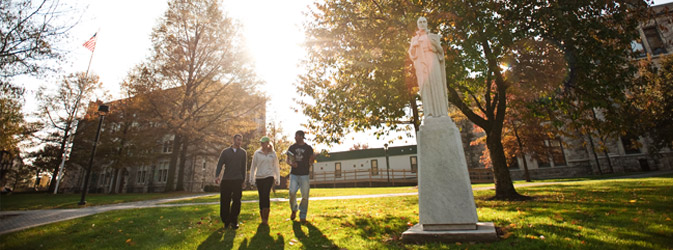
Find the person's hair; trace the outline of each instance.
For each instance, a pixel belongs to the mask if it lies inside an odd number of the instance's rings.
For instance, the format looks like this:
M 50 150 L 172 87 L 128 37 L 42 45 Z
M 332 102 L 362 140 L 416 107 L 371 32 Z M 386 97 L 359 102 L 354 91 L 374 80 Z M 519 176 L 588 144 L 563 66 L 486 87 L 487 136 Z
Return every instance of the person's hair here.
M 305 132 L 301 130 L 297 130 L 299 131 L 296 131 L 295 135 L 299 135 L 303 138 L 305 138 Z
M 241 134 L 237 134 L 236 135 L 235 134 L 233 138 L 235 139 L 238 138 L 242 138 L 242 135 Z

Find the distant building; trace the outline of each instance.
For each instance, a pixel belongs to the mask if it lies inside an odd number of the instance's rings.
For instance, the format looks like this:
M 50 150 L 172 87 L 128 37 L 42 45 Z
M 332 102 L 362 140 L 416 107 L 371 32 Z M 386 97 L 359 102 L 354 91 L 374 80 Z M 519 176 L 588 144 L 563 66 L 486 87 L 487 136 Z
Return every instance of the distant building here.
M 155 122 L 143 123 L 132 122 L 131 127 L 144 131 L 148 136 L 147 141 L 140 141 L 144 144 L 133 147 L 130 152 L 125 152 L 128 157 L 122 166 L 113 166 L 115 150 L 119 150 L 110 145 L 104 145 L 101 138 L 96 155 L 89 185 L 89 192 L 100 193 L 131 193 L 164 192 L 168 179 L 169 163 L 174 150 L 178 150 L 174 146 L 175 135 L 167 132 L 164 125 Z M 215 171 L 220 152 L 231 143 L 228 135 L 222 134 L 226 145 L 217 145 L 194 143 L 188 149 L 186 155 L 178 157 L 176 165 L 184 161 L 183 186 L 185 191 L 194 192 L 202 192 L 209 186 L 214 186 Z M 61 190 L 68 192 L 78 192 L 83 188 L 86 171 L 91 150 L 91 142 L 93 138 L 93 132 L 89 131 L 85 137 L 83 130 L 92 130 L 98 124 L 98 120 L 81 120 L 73 144 L 73 152 L 70 158 L 77 158 L 68 161 Z M 238 93 L 239 98 L 249 98 L 257 100 L 262 103 L 259 108 L 248 114 L 239 118 L 239 122 L 243 121 L 253 123 L 254 127 L 246 131 L 241 131 L 233 127 L 222 127 L 217 129 L 232 134 L 241 132 L 244 136 L 244 144 L 248 141 L 255 142 L 254 138 L 265 132 L 266 114 L 265 106 L 266 102 L 263 97 L 244 93 Z M 103 124 L 103 131 L 107 130 L 108 134 L 100 134 L 102 138 L 123 129 L 122 124 L 123 119 L 131 119 L 137 115 L 126 114 L 129 118 L 115 117 L 115 122 L 107 117 Z M 124 99 L 108 103 L 113 111 Z M 108 143 L 119 142 L 123 138 L 106 138 Z M 179 168 L 176 168 L 174 184 L 178 182 Z M 202 138 L 192 138 L 192 140 L 199 140 Z M 100 151 L 104 151 L 107 146 L 107 153 Z

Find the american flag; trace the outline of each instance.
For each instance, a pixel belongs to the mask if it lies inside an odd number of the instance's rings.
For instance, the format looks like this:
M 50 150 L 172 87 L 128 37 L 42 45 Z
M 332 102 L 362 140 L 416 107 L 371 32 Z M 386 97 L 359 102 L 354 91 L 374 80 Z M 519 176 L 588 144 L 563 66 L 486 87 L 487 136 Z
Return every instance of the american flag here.
M 90 39 L 83 44 L 83 46 L 93 52 L 95 48 L 96 44 L 96 39 L 97 33 L 95 33 Z

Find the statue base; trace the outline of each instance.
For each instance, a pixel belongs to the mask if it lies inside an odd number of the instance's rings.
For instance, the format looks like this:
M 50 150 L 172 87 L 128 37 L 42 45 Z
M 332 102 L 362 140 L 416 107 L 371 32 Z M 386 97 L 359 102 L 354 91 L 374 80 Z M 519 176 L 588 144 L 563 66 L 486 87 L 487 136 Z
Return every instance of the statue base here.
M 460 133 L 454 122 L 447 116 L 439 117 L 425 117 L 417 136 L 418 156 L 419 224 L 413 227 L 403 234 L 403 239 L 408 237 L 412 241 L 435 238 L 450 241 L 464 241 L 469 238 L 469 241 L 496 240 L 497 236 L 493 223 L 479 223 L 466 161 Z
M 429 231 L 420 224 L 415 225 L 406 231 L 402 233 L 402 241 L 406 243 L 414 243 L 419 244 L 433 242 L 442 242 L 446 243 L 461 242 L 490 242 L 498 240 L 498 237 L 495 228 L 494 223 L 490 222 L 480 222 L 476 224 L 476 229 L 470 230 L 456 230 L 434 231 Z

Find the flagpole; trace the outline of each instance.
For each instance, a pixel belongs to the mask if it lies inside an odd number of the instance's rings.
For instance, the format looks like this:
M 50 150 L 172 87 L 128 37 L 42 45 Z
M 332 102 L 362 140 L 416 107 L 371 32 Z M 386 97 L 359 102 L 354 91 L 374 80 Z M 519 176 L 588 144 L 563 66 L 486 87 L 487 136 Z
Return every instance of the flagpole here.
M 68 152 L 67 144 L 71 144 L 72 143 L 74 136 L 75 135 L 70 135 L 66 140 L 67 142 L 62 155 L 62 159 L 60 164 L 59 167 L 58 176 L 56 176 L 56 184 L 54 190 L 54 194 L 57 194 L 60 182 L 63 177 L 63 170 L 65 163 L 65 159 Z M 95 50 L 95 43 L 94 46 L 92 50 L 91 49 L 91 54 L 89 62 L 87 68 L 84 79 L 87 79 L 90 68 Z M 97 41 L 97 37 L 99 32 L 100 32 L 100 29 L 98 29 L 94 36 Z M 78 105 L 75 110 L 75 114 L 77 113 L 79 106 L 80 105 Z M 72 145 L 71 145 L 71 149 L 69 150 L 72 150 Z
M 90 59 L 88 65 L 85 75 L 85 80 L 88 76 L 88 75 L 90 68 L 94 53 L 95 49 L 91 52 L 91 54 Z
M 85 74 L 85 80 L 88 76 L 88 75 L 92 61 L 95 50 L 95 46 L 94 48 L 91 52 L 91 54 L 89 62 L 86 73 Z M 97 40 L 98 38 L 98 34 L 100 31 L 100 29 L 97 29 L 99 30 L 95 33 L 96 39 Z

